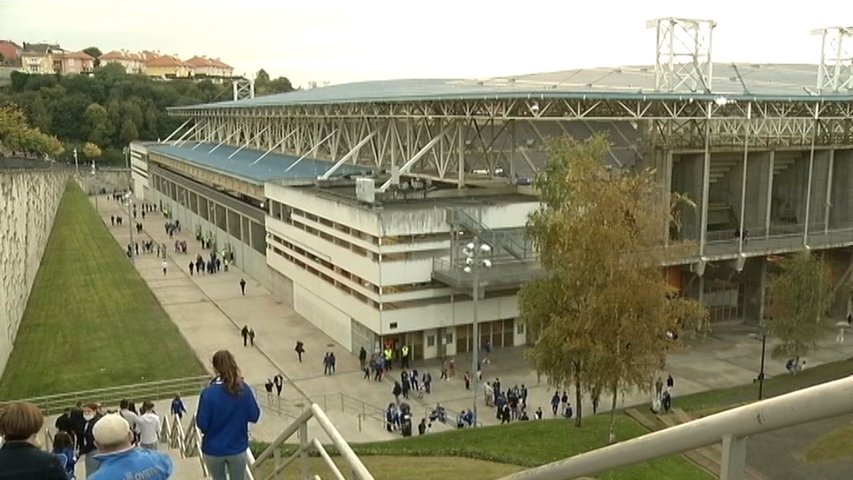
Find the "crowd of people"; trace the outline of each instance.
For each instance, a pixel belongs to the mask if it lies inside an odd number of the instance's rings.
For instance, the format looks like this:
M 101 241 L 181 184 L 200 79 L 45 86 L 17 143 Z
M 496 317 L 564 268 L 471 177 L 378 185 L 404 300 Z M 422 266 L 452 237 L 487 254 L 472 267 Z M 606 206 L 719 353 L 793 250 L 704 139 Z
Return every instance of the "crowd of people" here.
M 11 403 L 0 410 L 0 479 L 29 480 L 76 480 L 76 466 L 81 460 L 85 466 L 85 478 L 90 480 L 142 479 L 151 480 L 167 480 L 174 472 L 174 463 L 167 454 L 158 451 L 162 422 L 152 402 L 144 401 L 138 411 L 133 401 L 122 400 L 116 409 L 108 409 L 97 403 L 80 404 L 63 412 L 55 422 L 56 432 L 49 452 L 41 449 L 40 437 L 45 417 L 36 405 L 26 402 Z M 241 480 L 245 478 L 249 437 L 248 425 L 259 421 L 260 407 L 251 388 L 245 383 L 233 355 L 223 349 L 213 354 L 212 365 L 216 376 L 200 394 L 195 423 L 202 434 L 201 451 L 212 480 Z M 180 421 L 188 410 L 178 394 L 171 402 L 170 413 Z

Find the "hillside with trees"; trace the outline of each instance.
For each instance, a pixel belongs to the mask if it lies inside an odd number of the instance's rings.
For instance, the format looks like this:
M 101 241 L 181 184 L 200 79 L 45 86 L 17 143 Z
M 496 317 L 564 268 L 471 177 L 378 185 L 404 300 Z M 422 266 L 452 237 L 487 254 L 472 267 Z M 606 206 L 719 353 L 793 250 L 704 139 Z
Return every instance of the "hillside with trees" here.
M 155 140 L 165 138 L 182 123 L 183 119 L 167 116 L 166 107 L 229 100 L 232 92 L 230 83 L 217 84 L 210 81 L 175 80 L 165 81 L 138 75 L 126 74 L 123 67 L 117 64 L 110 64 L 96 69 L 92 75 L 33 75 L 17 72 L 12 72 L 11 85 L 0 89 L 0 107 L 10 107 L 21 111 L 32 128 L 59 139 L 62 149 L 53 148 L 51 156 L 59 161 L 73 162 L 72 150 L 93 152 L 97 146 L 99 163 L 123 164 L 122 149 L 133 140 Z M 271 81 L 266 73 L 262 71 L 262 93 L 277 93 L 294 90 L 285 76 Z

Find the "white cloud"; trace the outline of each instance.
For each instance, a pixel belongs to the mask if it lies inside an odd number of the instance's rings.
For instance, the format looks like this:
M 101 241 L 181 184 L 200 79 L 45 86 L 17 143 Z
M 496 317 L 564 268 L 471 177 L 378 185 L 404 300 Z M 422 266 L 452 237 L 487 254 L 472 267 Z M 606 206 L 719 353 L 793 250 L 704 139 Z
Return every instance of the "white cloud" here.
M 187 57 L 197 54 L 216 55 L 246 74 L 264 67 L 272 76 L 284 75 L 300 86 L 311 80 L 339 82 L 386 78 L 423 77 L 483 77 L 586 67 L 653 63 L 654 33 L 644 27 L 647 19 L 668 16 L 714 19 L 719 23 L 714 35 L 714 60 L 721 61 L 782 62 L 793 63 L 816 62 L 819 57 L 819 42 L 808 34 L 813 28 L 853 22 L 853 3 L 841 2 L 832 9 L 786 8 L 780 3 L 721 0 L 699 4 L 671 0 L 588 2 L 535 0 L 515 1 L 449 0 L 411 1 L 367 0 L 356 2 L 345 0 L 268 1 L 154 0 L 145 1 L 85 0 L 0 0 L 0 35 L 19 41 L 54 41 L 74 50 L 95 45 L 106 51 L 119 48 L 158 50 Z

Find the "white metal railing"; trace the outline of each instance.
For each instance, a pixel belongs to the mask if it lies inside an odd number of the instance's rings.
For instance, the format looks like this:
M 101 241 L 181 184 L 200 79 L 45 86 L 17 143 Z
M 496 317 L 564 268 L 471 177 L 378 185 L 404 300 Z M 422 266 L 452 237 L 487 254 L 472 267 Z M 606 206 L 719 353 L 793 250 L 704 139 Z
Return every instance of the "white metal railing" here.
M 35 404 L 47 415 L 59 413 L 79 402 L 98 402 L 105 406 L 111 406 L 118 405 L 121 399 L 149 400 L 154 401 L 173 398 L 176 393 L 187 395 L 198 394 L 210 381 L 210 376 L 191 377 L 111 387 L 14 400 L 16 402 L 27 402 Z M 0 408 L 13 401 L 0 402 Z
M 159 441 L 165 443 L 169 448 L 177 450 L 182 455 L 180 456 L 185 457 L 185 449 L 184 432 L 180 417 L 173 413 L 170 420 L 168 416 L 164 416 L 162 421 Z
M 255 459 L 250 456 L 250 471 L 254 474 L 258 474 L 261 466 L 271 458 L 275 461 L 272 471 L 264 476 L 262 480 L 271 480 L 276 477 L 286 468 L 298 458 L 300 462 L 300 479 L 318 478 L 310 473 L 311 467 L 308 456 L 311 451 L 317 452 L 334 475 L 336 479 L 344 479 L 345 477 L 326 451 L 324 447 L 316 438 L 309 440 L 308 435 L 308 422 L 313 418 L 329 438 L 340 456 L 345 462 L 352 474 L 352 478 L 359 480 L 373 480 L 372 476 L 361 461 L 322 410 L 317 404 L 312 404 L 292 423 Z M 293 434 L 298 434 L 299 446 L 297 450 L 286 459 L 281 459 L 281 447 Z
M 696 449 L 722 442 L 721 480 L 743 480 L 746 463 L 746 441 L 749 436 L 801 424 L 842 415 L 853 413 L 853 376 L 776 397 L 736 408 L 606 447 L 505 477 L 500 480 L 566 480 L 597 474 L 618 468 Z
M 201 446 L 202 438 L 201 433 L 196 423 L 196 418 L 194 415 L 182 436 L 184 443 L 181 453 L 184 458 L 197 456 L 199 460 L 202 472 L 202 477 L 207 478 L 209 473 L 201 451 Z

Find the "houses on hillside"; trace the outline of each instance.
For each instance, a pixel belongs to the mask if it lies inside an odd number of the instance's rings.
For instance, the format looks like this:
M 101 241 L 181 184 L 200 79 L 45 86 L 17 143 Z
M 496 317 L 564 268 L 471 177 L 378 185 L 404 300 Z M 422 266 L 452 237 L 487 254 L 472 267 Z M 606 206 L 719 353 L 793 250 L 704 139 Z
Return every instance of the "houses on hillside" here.
M 177 56 L 148 51 L 137 53 L 124 50 L 114 50 L 95 58 L 83 52 L 72 52 L 62 49 L 59 45 L 43 43 L 24 43 L 22 47 L 9 40 L 0 40 L 0 66 L 16 68 L 20 71 L 35 74 L 87 74 L 92 72 L 96 65 L 105 65 L 114 63 L 122 65 L 129 74 L 143 74 L 151 77 L 167 79 L 210 79 L 217 81 L 234 78 L 233 68 L 220 60 L 197 55 L 185 61 Z

